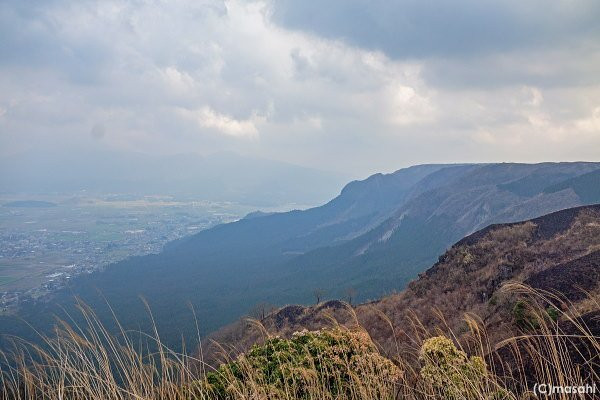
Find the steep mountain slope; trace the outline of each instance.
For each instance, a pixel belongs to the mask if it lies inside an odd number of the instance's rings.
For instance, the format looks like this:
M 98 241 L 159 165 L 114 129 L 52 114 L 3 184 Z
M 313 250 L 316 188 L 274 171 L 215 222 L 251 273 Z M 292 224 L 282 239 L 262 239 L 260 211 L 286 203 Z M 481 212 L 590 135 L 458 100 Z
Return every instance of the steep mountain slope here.
M 147 299 L 162 335 L 172 346 L 181 343 L 181 335 L 195 337 L 195 324 L 188 303 L 194 305 L 202 332 L 209 332 L 249 312 L 256 304 L 265 302 L 275 304 L 312 302 L 314 289 L 322 289 L 328 298 L 341 298 L 347 292 L 360 302 L 402 288 L 436 259 L 437 255 L 463 236 L 494 222 L 506 222 L 533 217 L 557 210 L 585 204 L 572 188 L 546 193 L 543 188 L 600 169 L 600 164 L 588 163 L 542 164 L 428 165 L 409 168 L 387 175 L 377 174 L 363 181 L 350 183 L 332 202 L 313 209 L 248 218 L 230 224 L 222 225 L 169 245 L 158 255 L 131 259 L 113 266 L 102 272 L 76 280 L 51 303 L 32 306 L 22 314 L 29 321 L 39 321 L 58 309 L 56 305 L 68 308 L 74 293 L 95 307 L 101 315 L 110 317 L 111 313 L 105 307 L 105 301 L 109 302 L 127 327 L 149 329 L 149 321 L 139 295 Z M 1 331 L 11 331 L 14 321 L 1 319 Z M 520 186 L 532 187 L 525 194 Z
M 600 170 L 595 170 L 595 171 L 560 182 L 544 189 L 544 193 L 554 193 L 566 190 L 572 190 L 585 202 L 589 202 L 593 201 L 600 196 Z
M 514 164 L 496 164 L 445 168 L 426 177 L 402 205 L 388 219 L 367 233 L 338 246 L 320 248 L 297 257 L 288 263 L 290 274 L 284 278 L 295 282 L 310 271 L 322 278 L 322 270 L 329 271 L 324 289 L 328 290 L 335 297 L 343 297 L 343 289 L 354 287 L 362 299 L 377 297 L 383 292 L 399 289 L 429 264 L 452 243 L 464 236 L 493 223 L 509 222 L 532 218 L 557 210 L 600 201 L 600 195 L 588 197 L 584 201 L 569 187 L 548 193 L 543 190 L 548 186 L 581 172 L 581 164 L 547 164 L 536 165 Z M 523 194 L 523 184 L 529 187 L 527 195 Z M 312 285 L 320 285 L 316 280 Z M 435 187 L 436 182 L 442 182 Z
M 288 306 L 272 313 L 261 321 L 268 332 L 285 336 L 303 329 L 313 330 L 332 325 L 332 317 L 344 324 L 360 323 L 387 354 L 395 354 L 400 349 L 409 349 L 417 336 L 432 334 L 441 327 L 459 339 L 467 332 L 464 316 L 468 313 L 479 315 L 493 345 L 505 338 L 517 335 L 526 316 L 519 310 L 520 294 L 501 288 L 507 282 L 521 282 L 536 289 L 557 293 L 573 307 L 591 329 L 595 327 L 594 335 L 600 335 L 597 316 L 588 315 L 591 298 L 600 294 L 600 204 L 564 210 L 528 221 L 508 224 L 492 225 L 459 241 L 440 257 L 438 262 L 408 285 L 407 289 L 400 293 L 385 297 L 380 300 L 355 306 L 351 312 L 347 305 L 339 301 L 330 301 L 310 307 Z M 262 338 L 264 334 L 243 321 L 214 333 L 211 338 L 222 344 L 235 344 L 235 349 L 241 351 Z M 211 360 L 211 346 L 207 345 L 204 354 Z M 557 321 L 567 326 L 568 321 Z

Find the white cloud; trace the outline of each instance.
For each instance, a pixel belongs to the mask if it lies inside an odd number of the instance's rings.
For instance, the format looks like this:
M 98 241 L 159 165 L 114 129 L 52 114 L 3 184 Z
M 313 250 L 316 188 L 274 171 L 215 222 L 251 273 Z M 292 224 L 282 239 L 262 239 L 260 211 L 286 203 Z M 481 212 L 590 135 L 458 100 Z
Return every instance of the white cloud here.
M 183 109 L 180 112 L 182 116 L 193 119 L 200 127 L 214 129 L 223 134 L 235 137 L 257 137 L 259 133 L 257 125 L 265 121 L 265 117 L 260 116 L 255 111 L 249 119 L 241 120 L 234 119 L 230 116 L 218 113 L 209 107 L 205 106 L 197 110 L 192 111 Z
M 179 71 L 176 67 L 170 66 L 159 71 L 161 74 L 169 90 L 173 91 L 175 93 L 187 94 L 196 87 L 195 81 L 187 72 L 183 72 Z
M 593 110 L 590 116 L 580 119 L 575 122 L 575 127 L 584 132 L 596 135 L 596 137 L 600 137 L 600 106 L 596 106 Z
M 531 106 L 537 107 L 541 105 L 543 101 L 543 96 L 539 88 L 525 86 L 522 90 L 524 96 L 528 97 L 528 99 L 525 103 Z

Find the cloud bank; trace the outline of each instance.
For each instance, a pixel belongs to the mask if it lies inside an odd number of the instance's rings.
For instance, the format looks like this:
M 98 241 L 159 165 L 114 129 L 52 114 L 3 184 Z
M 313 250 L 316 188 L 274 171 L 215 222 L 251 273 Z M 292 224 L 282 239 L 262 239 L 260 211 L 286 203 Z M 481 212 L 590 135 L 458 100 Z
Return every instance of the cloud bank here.
M 597 160 L 600 152 L 600 3 L 594 1 L 480 1 L 470 0 L 426 2 L 416 0 L 363 2 L 358 0 L 304 1 L 134 1 L 10 0 L 0 3 L 0 148 L 0 155 L 13 154 L 37 148 L 74 150 L 95 145 L 149 153 L 213 152 L 228 150 L 331 170 L 348 171 L 359 176 L 423 162 Z

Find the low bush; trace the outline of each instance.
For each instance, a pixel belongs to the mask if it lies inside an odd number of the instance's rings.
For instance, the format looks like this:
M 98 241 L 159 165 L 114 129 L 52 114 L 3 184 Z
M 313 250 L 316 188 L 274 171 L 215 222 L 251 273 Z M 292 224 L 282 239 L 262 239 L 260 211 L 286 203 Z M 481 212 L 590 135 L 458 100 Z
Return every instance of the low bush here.
M 306 331 L 295 333 L 291 339 L 273 338 L 268 340 L 263 345 L 255 346 L 236 360 L 222 365 L 217 371 L 207 373 L 205 378 L 198 386 L 199 393 L 208 393 L 212 398 L 221 399 L 241 398 L 253 392 L 258 393 L 266 398 L 296 398 L 300 399 L 321 398 L 352 399 L 361 393 L 371 395 L 375 398 L 384 398 L 393 397 L 395 385 L 401 377 L 401 370 L 389 360 L 380 355 L 366 332 L 340 329 L 311 332 Z

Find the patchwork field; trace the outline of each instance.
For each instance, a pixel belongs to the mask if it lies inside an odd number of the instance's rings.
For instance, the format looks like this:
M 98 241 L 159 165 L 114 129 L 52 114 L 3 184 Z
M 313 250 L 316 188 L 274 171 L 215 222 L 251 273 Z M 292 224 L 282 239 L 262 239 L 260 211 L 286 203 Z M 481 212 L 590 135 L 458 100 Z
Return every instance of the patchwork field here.
M 94 196 L 43 196 L 39 199 L 23 201 L 20 197 L 0 196 L 0 293 L 21 292 L 36 297 L 63 284 L 75 274 L 89 272 L 130 256 L 159 252 L 166 242 L 200 231 L 216 224 L 235 220 L 253 210 L 252 207 L 229 203 L 189 201 L 179 201 L 166 197 Z

